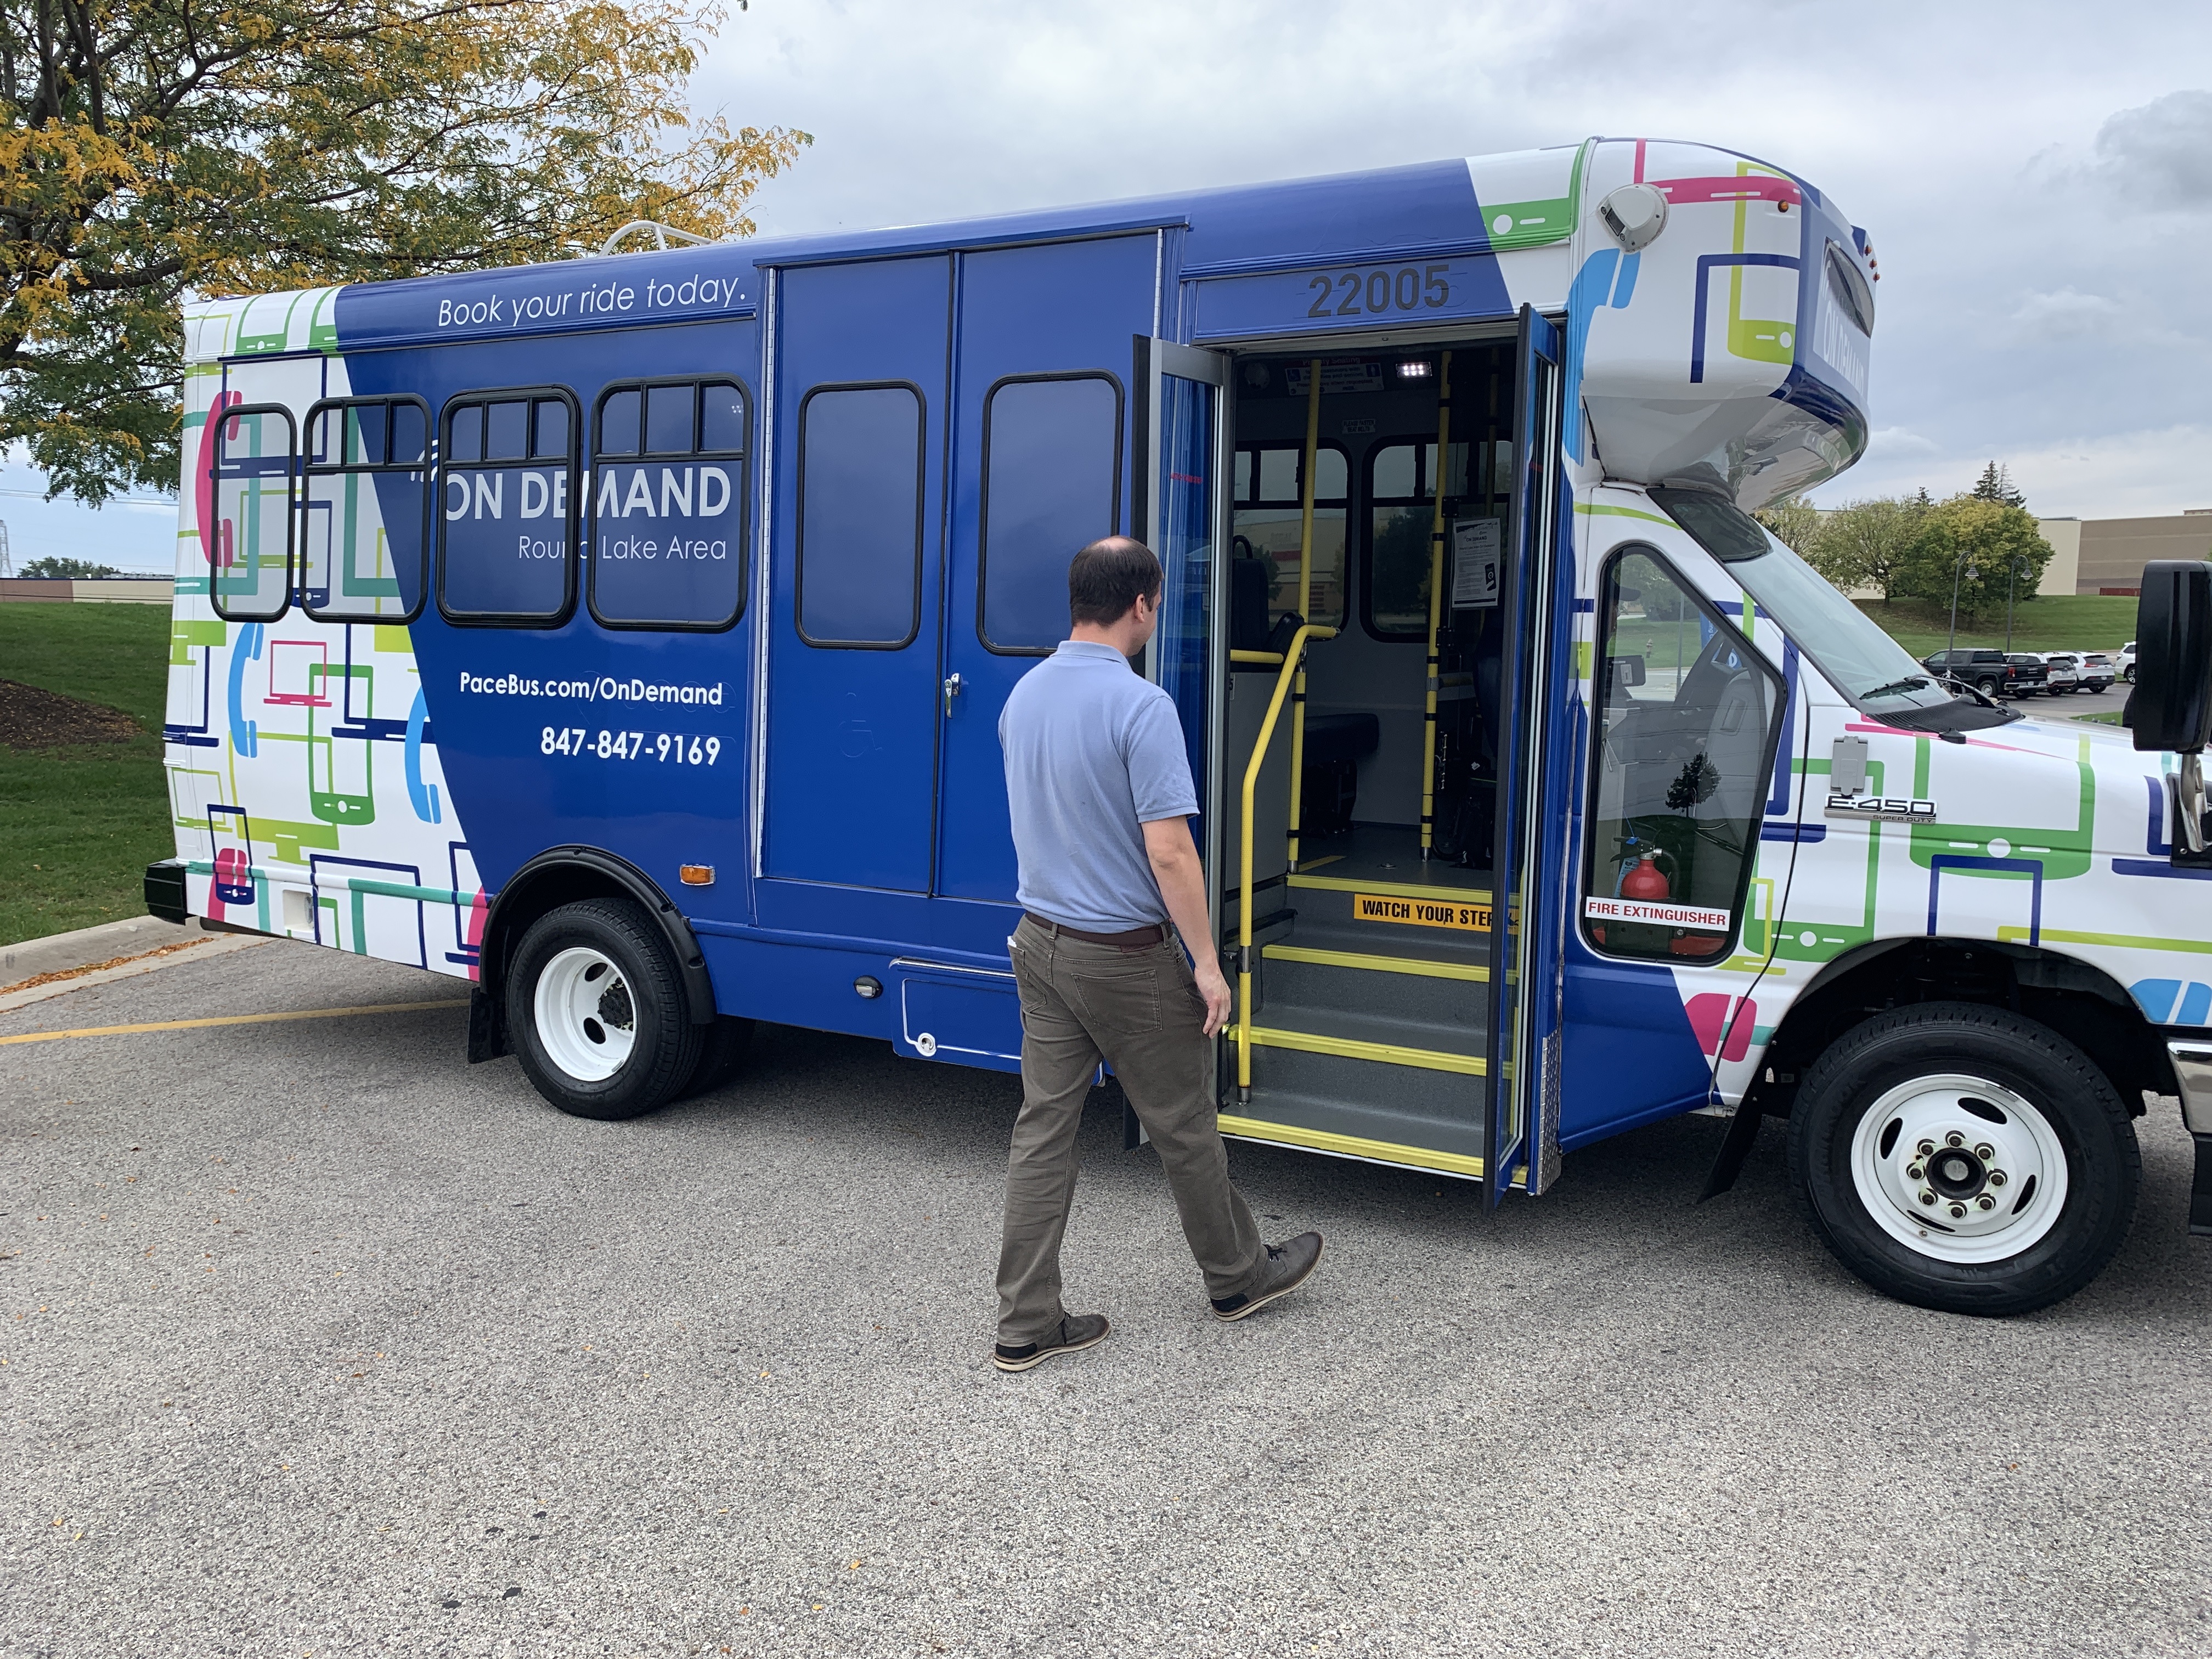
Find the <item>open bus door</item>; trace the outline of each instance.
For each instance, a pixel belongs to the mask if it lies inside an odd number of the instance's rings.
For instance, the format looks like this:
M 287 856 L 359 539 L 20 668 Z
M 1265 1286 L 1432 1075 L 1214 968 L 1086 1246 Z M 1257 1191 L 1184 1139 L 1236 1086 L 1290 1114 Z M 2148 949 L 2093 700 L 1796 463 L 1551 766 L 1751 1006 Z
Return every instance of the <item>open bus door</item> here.
M 1214 554 L 1224 544 L 1228 508 L 1225 473 L 1228 356 L 1140 335 L 1134 338 L 1138 410 L 1136 534 L 1160 557 L 1164 577 L 1159 623 L 1144 663 L 1147 676 L 1168 690 L 1178 710 L 1188 757 L 1204 810 L 1197 829 L 1199 848 L 1209 874 L 1220 870 L 1222 812 L 1212 807 L 1221 799 L 1223 754 L 1215 705 L 1227 666 L 1226 628 L 1210 625 L 1222 614 L 1225 566 Z M 1212 924 L 1218 929 L 1218 881 L 1209 883 Z
M 1504 641 L 1498 684 L 1510 717 L 1501 723 L 1493 859 L 1496 939 L 1490 981 L 1483 1178 L 1486 1209 L 1493 1209 L 1512 1186 L 1540 1193 L 1555 1166 L 1563 1031 L 1562 902 L 1569 807 L 1557 750 L 1571 738 L 1570 717 L 1553 696 L 1574 606 L 1571 537 L 1563 537 L 1559 515 L 1563 344 L 1559 327 L 1524 306 L 1519 321 L 1510 579 L 1502 583 L 1497 617 Z

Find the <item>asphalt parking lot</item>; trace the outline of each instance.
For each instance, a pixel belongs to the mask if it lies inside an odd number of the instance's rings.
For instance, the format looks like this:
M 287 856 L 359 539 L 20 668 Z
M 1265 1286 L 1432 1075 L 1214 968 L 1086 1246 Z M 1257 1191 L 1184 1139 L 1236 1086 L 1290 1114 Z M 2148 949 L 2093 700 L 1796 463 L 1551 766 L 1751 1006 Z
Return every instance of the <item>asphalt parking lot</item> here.
M 459 1006 L 0 1046 L 0 1397 L 10 1478 L 0 1485 L 0 1651 L 9 1655 L 942 1654 L 2201 1655 L 2212 1650 L 2212 1245 L 2185 1236 L 2189 1145 L 2169 1109 L 2143 1121 L 2144 1195 L 2130 1243 L 2100 1283 L 2064 1306 L 2006 1323 L 1946 1318 L 1875 1298 L 1833 1264 L 1790 1210 L 1771 1129 L 1733 1194 L 1692 1207 L 1721 1125 L 1686 1119 L 1571 1156 L 1553 1194 L 1484 1222 L 1470 1188 L 1405 1172 L 1246 1146 L 1231 1149 L 1237 1178 L 1282 1233 L 1320 1226 L 1330 1253 L 1310 1289 L 1237 1326 L 1210 1319 L 1152 1155 L 1120 1152 L 1118 1115 L 1093 1112 L 1067 1252 L 1071 1293 L 1116 1322 L 1105 1346 L 1007 1378 L 988 1366 L 999 1192 L 1016 1080 L 895 1058 L 883 1044 L 772 1030 L 729 1089 L 629 1125 L 566 1120 L 539 1103 L 512 1061 L 465 1066 Z M 457 998 L 454 982 L 285 943 L 194 960 L 0 1014 L 0 1034 Z

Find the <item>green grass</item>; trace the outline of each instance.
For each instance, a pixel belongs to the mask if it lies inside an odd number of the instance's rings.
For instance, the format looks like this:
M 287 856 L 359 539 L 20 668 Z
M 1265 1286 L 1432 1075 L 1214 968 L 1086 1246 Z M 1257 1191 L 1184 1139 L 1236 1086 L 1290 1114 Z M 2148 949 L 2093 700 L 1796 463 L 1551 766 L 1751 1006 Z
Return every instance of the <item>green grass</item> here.
M 2080 595 L 2038 598 L 2015 606 L 2010 649 L 2024 652 L 2069 651 L 2113 651 L 2135 636 L 2137 602 L 2134 597 Z M 1911 600 L 1859 602 L 1860 607 L 1918 659 L 1946 647 L 1950 643 L 1948 605 Z M 2006 648 L 2005 615 L 2002 606 L 1971 616 L 1961 614 L 1957 638 L 1958 647 Z
M 143 915 L 143 878 L 145 865 L 174 853 L 160 735 L 165 703 L 170 614 L 166 606 L 102 604 L 0 603 L 0 677 L 123 711 L 140 724 L 143 735 L 127 742 L 26 752 L 0 746 L 0 944 Z

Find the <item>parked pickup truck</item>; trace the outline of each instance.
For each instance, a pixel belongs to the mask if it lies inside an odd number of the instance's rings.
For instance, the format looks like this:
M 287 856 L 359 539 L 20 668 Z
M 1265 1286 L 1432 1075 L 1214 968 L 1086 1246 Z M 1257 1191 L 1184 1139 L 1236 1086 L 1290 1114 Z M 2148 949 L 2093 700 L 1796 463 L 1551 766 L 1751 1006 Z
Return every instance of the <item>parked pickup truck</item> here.
M 1955 648 L 1934 653 L 1923 660 L 1923 665 L 1936 675 L 1971 685 L 1986 696 L 2028 696 L 2046 688 L 2048 678 L 2047 668 L 2039 658 L 2024 653 L 2008 654 L 1996 649 Z

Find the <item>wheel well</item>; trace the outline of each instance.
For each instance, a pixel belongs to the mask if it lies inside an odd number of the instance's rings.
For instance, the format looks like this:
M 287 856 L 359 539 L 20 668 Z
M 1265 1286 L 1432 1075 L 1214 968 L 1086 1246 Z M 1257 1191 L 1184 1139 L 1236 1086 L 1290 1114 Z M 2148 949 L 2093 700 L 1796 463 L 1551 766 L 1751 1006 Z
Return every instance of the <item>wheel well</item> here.
M 2133 1116 L 2144 1114 L 2143 1092 L 2172 1095 L 2179 1088 L 2164 1042 L 2124 988 L 2102 969 L 2043 947 L 1972 939 L 1934 938 L 1884 942 L 1853 951 L 1831 963 L 1792 1006 L 1766 1050 L 1760 1074 L 1746 1101 L 1766 1115 L 1787 1115 L 1800 1077 L 1836 1039 L 1861 1022 L 1891 1009 L 1926 1001 L 1960 1001 L 2001 1006 L 2044 1024 L 2076 1044 L 2112 1082 Z
M 623 898 L 639 903 L 659 927 L 678 963 L 691 1023 L 708 1025 L 715 1018 L 715 1001 L 703 954 L 687 921 L 649 877 L 623 859 L 595 848 L 570 846 L 551 848 L 528 861 L 503 885 L 491 904 L 480 944 L 478 986 L 485 1002 L 480 1013 L 471 1012 L 471 1060 L 495 1058 L 509 1051 L 504 1015 L 504 983 L 514 950 L 531 925 L 545 914 L 563 905 L 594 898 Z

